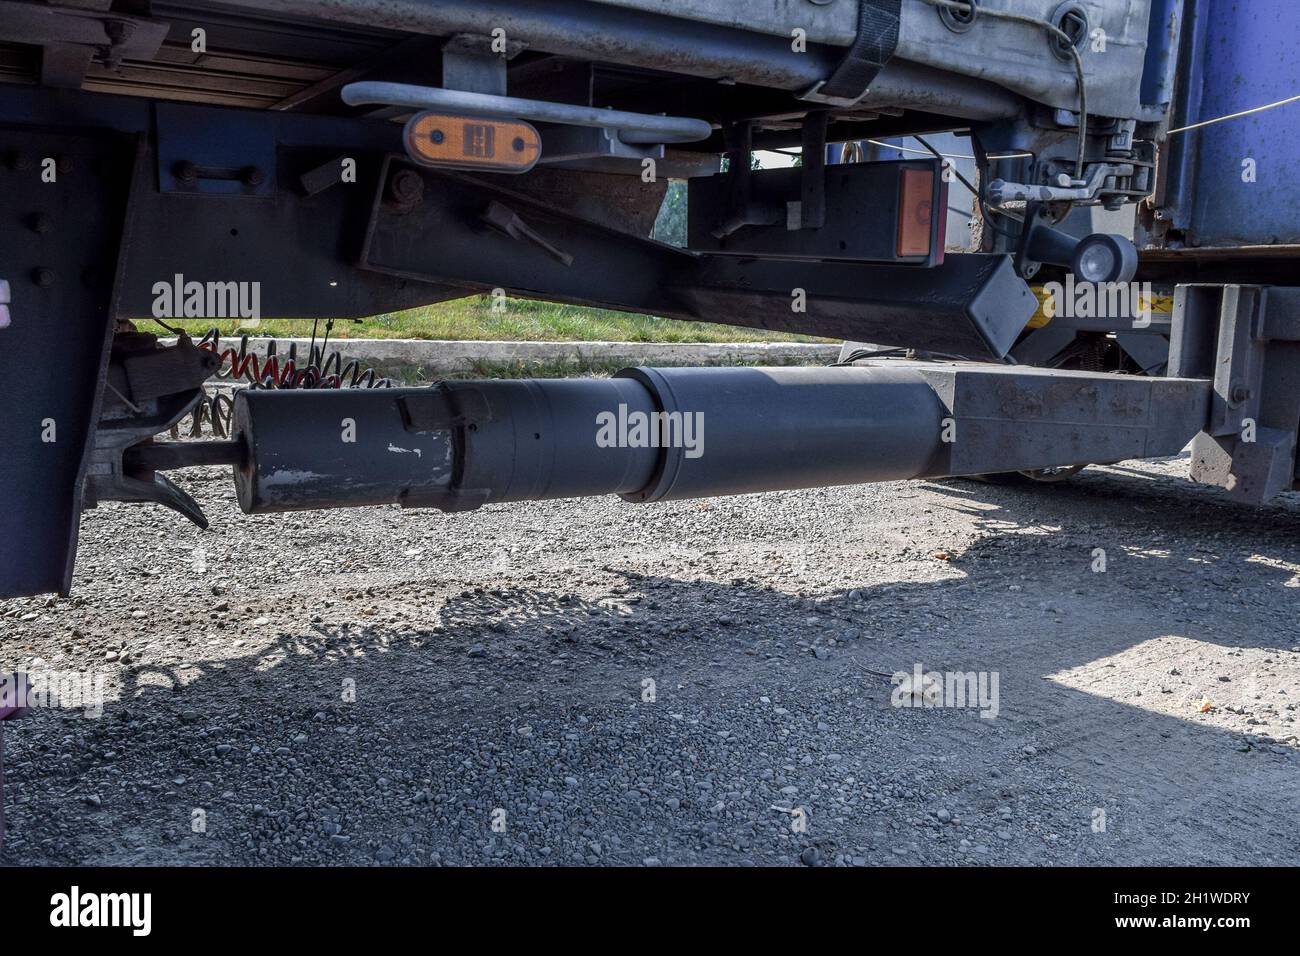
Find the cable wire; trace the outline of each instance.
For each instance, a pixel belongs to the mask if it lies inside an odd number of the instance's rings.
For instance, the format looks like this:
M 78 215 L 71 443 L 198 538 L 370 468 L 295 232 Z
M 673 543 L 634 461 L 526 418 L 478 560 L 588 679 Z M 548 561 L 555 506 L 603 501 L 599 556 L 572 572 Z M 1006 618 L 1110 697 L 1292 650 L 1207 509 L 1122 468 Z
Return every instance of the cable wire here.
M 878 147 L 916 154 L 926 155 L 927 150 L 922 150 L 872 139 L 865 140 Z M 995 154 L 987 158 L 994 159 L 1031 158 L 1034 154 L 1029 152 L 1015 152 L 1017 153 Z M 973 155 L 938 153 L 941 157 L 946 159 L 969 160 L 973 161 L 977 158 Z M 934 149 L 929 149 L 928 152 L 933 153 Z M 920 138 L 914 135 L 914 138 Z
M 1211 119 L 1167 131 L 1166 135 L 1172 135 L 1198 129 L 1219 123 L 1252 115 L 1300 101 L 1300 94 L 1276 102 Z
M 1021 23 L 1045 29 L 1055 38 L 1063 42 L 1065 50 L 1069 52 L 1074 63 L 1078 92 L 1079 117 L 1078 138 L 1079 142 L 1076 163 L 1076 179 L 1083 180 L 1086 161 L 1086 147 L 1088 124 L 1086 81 L 1083 61 L 1073 38 L 1048 21 L 1026 15 L 981 6 L 977 8 L 963 0 L 922 0 L 931 6 L 953 10 L 965 14 L 985 15 L 991 18 Z

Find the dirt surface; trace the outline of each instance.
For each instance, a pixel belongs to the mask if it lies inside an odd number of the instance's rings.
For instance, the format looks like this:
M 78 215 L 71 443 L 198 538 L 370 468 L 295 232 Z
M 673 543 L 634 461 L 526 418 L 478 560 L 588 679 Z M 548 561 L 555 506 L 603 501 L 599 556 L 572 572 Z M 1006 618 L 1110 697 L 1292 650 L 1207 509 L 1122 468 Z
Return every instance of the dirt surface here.
M 228 476 L 213 468 L 178 474 L 208 510 L 213 529 L 202 533 L 157 508 L 114 504 L 86 514 L 73 599 L 0 602 L 0 667 L 104 673 L 108 698 L 100 720 L 69 710 L 41 709 L 5 726 L 9 864 L 485 864 L 1300 864 L 1300 622 L 1300 495 L 1254 510 L 1184 480 L 1185 461 L 1089 470 L 1066 485 L 1017 488 L 966 482 L 897 484 L 647 506 L 604 500 L 495 507 L 460 516 L 386 509 L 248 519 L 238 514 Z M 997 675 L 997 706 L 925 706 L 926 688 L 904 696 L 890 676 L 921 670 Z

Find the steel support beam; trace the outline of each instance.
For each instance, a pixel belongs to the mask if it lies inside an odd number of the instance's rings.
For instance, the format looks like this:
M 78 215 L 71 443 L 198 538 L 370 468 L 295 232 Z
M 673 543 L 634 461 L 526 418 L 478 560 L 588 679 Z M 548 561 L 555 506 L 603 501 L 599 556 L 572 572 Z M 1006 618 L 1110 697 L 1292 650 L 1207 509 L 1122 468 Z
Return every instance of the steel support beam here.
M 111 329 L 111 306 L 128 197 L 133 191 L 132 168 L 141 169 L 134 138 L 100 134 L 76 135 L 0 127 L 0 152 L 11 158 L 0 170 L 0 270 L 9 287 L 8 326 L 0 329 L 0 383 L 4 408 L 0 424 L 0 598 L 69 590 L 81 507 L 82 472 L 95 421 Z
M 1212 405 L 1206 427 L 1193 443 L 1192 479 L 1224 487 L 1234 499 L 1256 505 L 1300 485 L 1300 465 L 1297 461 L 1297 434 L 1300 429 L 1300 290 L 1272 286 L 1178 286 L 1175 296 L 1170 373 L 1213 375 Z
M 613 494 L 643 502 L 907 479 L 1015 471 L 1173 455 L 1205 424 L 1210 389 L 1205 381 L 978 365 L 893 362 L 878 365 L 825 368 L 765 368 L 627 369 L 610 379 L 447 382 L 431 388 L 313 392 L 244 390 L 236 399 L 236 438 L 245 448 L 236 476 L 240 505 L 253 513 L 392 503 L 461 512 L 490 503 Z M 340 440 L 339 421 L 345 418 L 356 424 L 349 441 Z
M 514 0 L 350 0 L 346 4 L 321 0 L 224 0 L 224 6 L 249 9 L 261 16 L 281 14 L 333 23 L 347 23 L 439 36 L 483 33 L 500 27 L 509 40 L 522 42 L 530 50 L 795 91 L 805 90 L 832 75 L 843 59 L 843 48 L 810 42 L 806 52 L 794 52 L 788 33 L 774 36 L 725 26 L 575 0 L 548 0 L 544 3 L 525 3 Z
M 456 283 L 481 292 L 499 288 L 520 296 L 695 320 L 876 342 L 980 358 L 1004 356 L 1037 307 L 1037 299 L 1003 256 L 953 255 L 934 268 L 854 262 L 797 261 L 693 253 L 629 235 L 479 179 L 425 171 L 401 160 L 391 160 L 382 180 L 388 185 L 377 194 L 361 260 L 363 268 L 433 283 Z M 489 209 L 507 209 L 527 228 L 511 234 L 488 226 L 483 215 Z M 407 203 L 393 202 L 394 182 L 415 199 Z

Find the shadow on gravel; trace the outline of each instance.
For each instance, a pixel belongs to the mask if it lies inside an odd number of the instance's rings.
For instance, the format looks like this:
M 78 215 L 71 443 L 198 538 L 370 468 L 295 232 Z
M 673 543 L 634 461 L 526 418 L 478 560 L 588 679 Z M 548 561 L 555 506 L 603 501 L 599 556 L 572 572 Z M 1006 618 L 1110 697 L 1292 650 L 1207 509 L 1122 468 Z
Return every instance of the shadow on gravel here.
M 804 844 L 871 848 L 870 862 L 936 862 L 938 850 L 875 803 L 832 804 L 824 783 L 852 770 L 858 782 L 898 788 L 899 820 L 944 806 L 961 806 L 989 855 L 963 857 L 970 862 L 1295 863 L 1300 847 L 1293 814 L 1300 801 L 1300 763 L 1293 747 L 1200 723 L 1199 698 L 1250 711 L 1300 702 L 1300 688 L 1281 699 L 1267 672 L 1252 689 L 1196 668 L 1200 645 L 1286 650 L 1299 639 L 1261 611 L 1265 597 L 1300 580 L 1300 514 L 1291 504 L 1253 512 L 1195 492 L 1174 502 L 1106 475 L 1026 493 L 961 483 L 931 484 L 957 508 L 975 511 L 988 533 L 950 563 L 957 575 L 940 582 L 865 584 L 810 600 L 760 585 L 761 569 L 731 582 L 687 580 L 611 568 L 608 593 L 597 601 L 557 588 L 470 589 L 444 598 L 427 621 L 387 621 L 421 579 L 343 596 L 328 621 L 279 629 L 268 643 L 235 658 L 195 655 L 193 668 L 124 667 L 119 698 L 98 722 L 46 711 L 8 729 L 9 837 L 3 863 L 479 862 L 488 831 L 467 836 L 452 803 L 486 828 L 488 810 L 525 792 L 563 788 L 567 774 L 596 775 L 606 759 L 650 791 L 650 808 L 600 807 L 601 827 L 623 834 L 629 863 L 679 844 L 689 862 L 736 862 L 772 822 L 768 807 L 785 798 L 757 772 L 799 750 L 815 756 L 798 785 L 817 825 Z M 932 670 L 998 673 L 998 718 L 982 720 L 973 709 L 892 707 L 891 673 Z M 724 766 L 737 778 L 742 812 L 721 815 L 691 793 L 670 816 L 655 801 L 681 785 L 658 746 L 671 713 L 701 721 L 701 731 L 674 738 L 673 752 L 703 774 Z M 557 862 L 570 862 L 588 824 L 550 829 Z M 190 832 L 194 807 L 236 836 L 213 841 Z M 1107 574 L 1088 570 L 1093 546 L 1112 553 Z M 754 716 L 761 695 L 782 709 L 782 719 Z M 1161 549 L 1162 540 L 1197 540 L 1192 554 Z

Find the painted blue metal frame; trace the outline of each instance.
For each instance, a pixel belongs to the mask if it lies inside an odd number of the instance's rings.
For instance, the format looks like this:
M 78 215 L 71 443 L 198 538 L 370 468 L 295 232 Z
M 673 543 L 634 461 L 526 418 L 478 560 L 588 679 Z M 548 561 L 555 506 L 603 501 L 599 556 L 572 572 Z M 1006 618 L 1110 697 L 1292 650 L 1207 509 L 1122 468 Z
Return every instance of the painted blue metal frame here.
M 1172 136 L 1169 145 L 1170 168 L 1165 206 L 1171 213 L 1173 227 L 1184 232 L 1186 245 L 1203 248 L 1300 244 L 1300 180 L 1292 167 L 1300 144 L 1300 102 Z M 1187 0 L 1176 105 L 1170 126 L 1175 129 L 1300 95 L 1300 2 L 1280 0 Z

